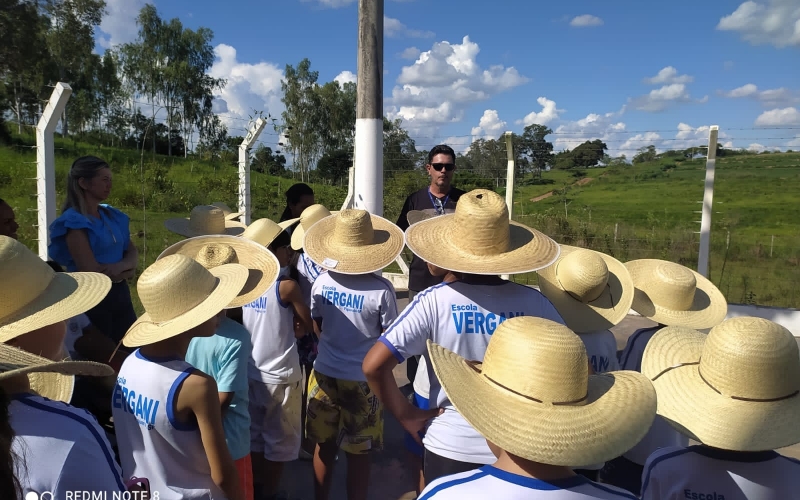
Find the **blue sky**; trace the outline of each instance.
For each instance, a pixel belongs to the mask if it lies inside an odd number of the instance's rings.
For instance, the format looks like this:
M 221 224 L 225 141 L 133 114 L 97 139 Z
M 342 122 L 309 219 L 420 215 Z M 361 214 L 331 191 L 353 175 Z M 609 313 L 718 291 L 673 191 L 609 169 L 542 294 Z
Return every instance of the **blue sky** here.
M 797 0 L 626 2 L 573 1 L 543 2 L 523 1 L 385 0 L 384 85 L 384 112 L 391 118 L 401 118 L 422 150 L 444 141 L 463 151 L 475 137 L 495 138 L 506 129 L 520 133 L 527 123 L 542 123 L 553 129 L 556 149 L 570 148 L 588 139 L 604 139 L 612 156 L 627 154 L 629 158 L 638 147 L 654 144 L 662 150 L 706 143 L 708 125 L 720 125 L 720 141 L 735 148 L 800 148 L 800 5 Z M 280 81 L 284 68 L 308 56 L 321 81 L 354 79 L 357 68 L 357 0 L 306 0 L 217 2 L 208 0 L 158 0 L 154 3 L 163 18 L 178 17 L 187 26 L 212 28 L 217 61 L 209 73 L 229 80 L 219 99 L 221 115 L 230 125 L 233 135 L 253 108 L 280 115 Z M 135 17 L 144 0 L 107 0 L 109 13 L 98 34 L 98 50 L 136 38 Z

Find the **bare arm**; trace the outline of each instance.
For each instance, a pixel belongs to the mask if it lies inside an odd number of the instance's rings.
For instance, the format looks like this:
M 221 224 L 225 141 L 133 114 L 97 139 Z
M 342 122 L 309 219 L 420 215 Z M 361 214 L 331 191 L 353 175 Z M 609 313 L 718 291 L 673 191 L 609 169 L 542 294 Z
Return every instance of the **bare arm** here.
M 226 443 L 222 421 L 219 397 L 215 381 L 208 375 L 195 371 L 184 382 L 178 394 L 177 401 L 178 417 L 188 418 L 190 413 L 194 414 L 199 428 L 204 449 L 210 466 L 212 479 L 224 493 L 228 500 L 244 500 L 244 495 L 241 489 L 237 470 Z
M 221 410 L 223 417 L 233 400 L 234 396 L 234 392 L 218 392 L 219 403 L 221 408 Z
M 75 342 L 75 350 L 86 360 L 109 364 L 118 372 L 128 353 L 123 351 L 118 350 L 114 353 L 116 346 L 114 342 L 106 336 L 95 326 L 90 324 L 89 326 L 83 329 L 83 333 Z M 110 358 L 113 352 L 115 357 Z
M 109 269 L 107 265 L 98 263 L 91 248 L 88 237 L 85 230 L 81 229 L 72 229 L 67 231 L 65 239 L 69 252 L 76 265 L 79 272 L 93 272 L 104 273 Z
M 296 320 L 299 324 L 295 329 L 295 338 L 301 338 L 307 333 L 313 330 L 313 324 L 309 307 L 305 304 L 300 287 L 294 280 L 282 280 L 279 286 L 279 290 L 282 302 L 289 304 L 293 307 Z
M 125 271 L 135 271 L 138 264 L 138 250 L 133 241 L 129 241 L 128 248 L 124 253 L 122 261 L 120 261 L 120 265 L 122 266 Z

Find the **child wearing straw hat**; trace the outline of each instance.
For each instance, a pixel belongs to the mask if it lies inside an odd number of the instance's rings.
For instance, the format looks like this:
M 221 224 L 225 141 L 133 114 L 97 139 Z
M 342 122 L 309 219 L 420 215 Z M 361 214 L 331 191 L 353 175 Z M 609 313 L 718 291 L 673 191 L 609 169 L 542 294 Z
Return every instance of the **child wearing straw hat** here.
M 227 445 L 237 468 L 246 500 L 254 500 L 253 471 L 250 454 L 250 428 L 248 366 L 252 351 L 251 335 L 245 327 L 223 314 L 214 335 L 209 337 L 197 337 L 191 340 L 185 356 L 186 362 L 214 378 L 217 384 Z M 237 297 L 227 306 L 228 310 L 241 307 L 259 297 L 276 282 L 279 271 L 279 263 L 275 256 L 263 246 L 244 238 L 222 235 L 213 235 L 191 238 L 180 242 L 166 249 L 158 258 L 179 254 L 192 258 L 208 269 L 231 263 L 238 263 L 248 268 L 249 274 L 247 282 Z
M 310 259 L 328 271 L 319 276 L 312 287 L 311 312 L 320 339 L 319 352 L 309 379 L 306 429 L 308 437 L 317 443 L 314 456 L 315 492 L 318 499 L 328 498 L 337 449 L 342 449 L 346 454 L 348 463 L 347 486 L 349 500 L 363 500 L 367 497 L 371 452 L 382 449 L 383 437 L 383 421 L 382 406 L 366 384 L 361 365 L 367 352 L 398 314 L 394 287 L 389 281 L 375 274 L 395 260 L 402 250 L 404 243 L 402 230 L 388 220 L 361 210 L 346 210 L 322 219 L 306 230 L 303 246 Z
M 562 324 L 536 317 L 516 317 L 502 323 L 492 336 L 482 362 L 463 357 L 431 341 L 427 343 L 433 371 L 454 407 L 485 439 L 496 458 L 489 465 L 435 480 L 420 495 L 419 500 L 465 500 L 499 498 L 504 500 L 543 499 L 552 500 L 623 499 L 634 500 L 635 496 L 623 490 L 595 483 L 574 472 L 570 466 L 576 463 L 597 463 L 617 456 L 633 445 L 644 435 L 656 414 L 656 394 L 650 379 L 636 372 L 624 371 L 591 374 L 586 349 L 580 338 Z
M 123 362 L 112 399 L 112 408 L 122 466 L 126 474 L 149 478 L 153 492 L 158 491 L 160 500 L 213 499 L 242 500 L 243 496 L 238 473 L 225 439 L 217 385 L 213 378 L 190 365 L 184 358 L 193 338 L 213 336 L 218 325 L 220 313 L 240 295 L 250 276 L 249 269 L 240 264 L 226 264 L 207 269 L 195 260 L 184 255 L 175 254 L 160 258 L 144 271 L 138 280 L 137 287 L 145 312 L 129 330 L 123 340 L 125 346 L 137 349 Z
M 245 230 L 245 225 L 227 217 L 223 209 L 212 205 L 199 205 L 192 209 L 188 218 L 172 218 L 165 220 L 164 224 L 167 230 L 185 237 L 191 237 L 211 235 L 215 234 L 224 235 L 239 236 Z
M 706 334 L 684 327 L 666 327 L 653 336 L 645 349 L 641 372 L 653 381 L 658 398 L 658 413 L 679 432 L 701 444 L 696 446 L 663 448 L 652 454 L 645 463 L 641 497 L 646 500 L 681 498 L 712 500 L 757 500 L 797 498 L 800 487 L 800 461 L 779 455 L 775 450 L 800 443 L 800 354 L 796 340 L 786 328 L 766 319 L 749 317 L 737 317 L 723 321 Z
M 532 272 L 549 265 L 560 255 L 557 243 L 539 231 L 509 220 L 505 199 L 492 191 L 479 189 L 461 196 L 454 214 L 439 216 L 418 222 L 406 229 L 406 243 L 419 258 L 438 267 L 463 274 L 460 280 L 433 286 L 419 293 L 372 349 L 364 361 L 363 369 L 372 390 L 413 437 L 424 445 L 424 478 L 427 483 L 442 476 L 465 471 L 494 461 L 494 457 L 483 438 L 452 407 L 427 361 L 426 341 L 430 339 L 472 359 L 481 360 L 491 337 L 504 321 L 517 316 L 538 316 L 564 323 L 554 306 L 537 290 L 501 279 L 499 275 Z M 430 410 L 422 410 L 410 404 L 395 383 L 391 372 L 397 364 L 414 355 L 425 356 L 430 380 Z M 419 433 L 424 430 L 426 435 L 420 440 Z
M 624 263 L 634 283 L 634 294 L 631 308 L 644 317 L 656 323 L 654 327 L 639 329 L 630 336 L 624 349 L 620 355 L 620 366 L 622 370 L 641 371 L 643 354 L 650 340 L 658 331 L 666 326 L 675 326 L 699 329 L 708 329 L 720 323 L 727 315 L 727 303 L 723 295 L 711 281 L 687 267 L 671 262 L 654 259 L 641 259 Z M 599 478 L 601 482 L 616 485 L 638 495 L 641 490 L 642 471 L 647 458 L 658 449 L 673 446 L 688 446 L 688 438 L 674 430 L 658 415 L 646 436 L 626 454 L 611 461 L 600 471 Z
M 243 307 L 243 324 L 250 333 L 253 348 L 248 364 L 248 380 L 251 422 L 250 433 L 250 449 L 253 466 L 256 497 L 271 498 L 277 494 L 285 462 L 297 460 L 300 451 L 302 432 L 302 375 L 295 340 L 312 329 L 310 310 L 303 299 L 300 286 L 284 272 L 292 259 L 289 234 L 286 230 L 291 224 L 282 223 L 278 224 L 268 219 L 261 219 L 250 225 L 241 237 L 255 242 L 273 254 L 281 267 L 281 274 L 271 287 Z
M 609 329 L 623 320 L 629 312 L 633 300 L 634 288 L 631 276 L 624 264 L 610 256 L 596 251 L 561 244 L 561 254 L 556 262 L 538 272 L 540 290 L 552 302 L 570 329 L 578 335 L 584 343 L 594 374 L 619 370 L 616 339 Z M 581 466 L 576 471 L 593 480 L 597 480 L 598 472 L 605 464 L 574 464 Z
M 85 312 L 100 303 L 111 288 L 111 279 L 99 273 L 56 273 L 43 261 L 20 242 L 5 236 L 0 236 L 0 274 L 3 278 L 0 294 L 0 370 L 0 387 L 11 399 L 9 407 L 11 427 L 15 435 L 13 443 L 8 442 L 17 458 L 17 477 L 24 493 L 52 491 L 55 498 L 62 498 L 66 491 L 91 490 L 102 492 L 125 492 L 125 485 L 113 451 L 102 429 L 90 413 L 66 404 L 71 399 L 75 375 L 98 376 L 113 375 L 113 370 L 105 365 L 94 363 L 62 363 L 63 342 L 66 329 L 65 320 Z M 37 365 L 42 369 L 24 369 L 25 365 Z M 60 362 L 49 364 L 38 356 Z

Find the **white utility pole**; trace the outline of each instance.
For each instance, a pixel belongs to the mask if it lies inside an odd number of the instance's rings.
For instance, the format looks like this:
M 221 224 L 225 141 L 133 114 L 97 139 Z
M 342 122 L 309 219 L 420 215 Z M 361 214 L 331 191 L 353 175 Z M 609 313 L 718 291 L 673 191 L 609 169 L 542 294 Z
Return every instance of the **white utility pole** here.
M 247 135 L 244 139 L 239 147 L 239 205 L 238 210 L 243 213 L 239 220 L 244 224 L 248 226 L 251 222 L 252 204 L 251 196 L 249 151 L 252 145 L 257 139 L 267 123 L 263 118 L 258 118 L 250 128 Z
M 703 276 L 708 277 L 711 223 L 713 200 L 713 195 L 715 172 L 716 152 L 719 126 L 710 126 L 708 145 L 704 195 L 701 222 L 699 251 L 697 272 Z

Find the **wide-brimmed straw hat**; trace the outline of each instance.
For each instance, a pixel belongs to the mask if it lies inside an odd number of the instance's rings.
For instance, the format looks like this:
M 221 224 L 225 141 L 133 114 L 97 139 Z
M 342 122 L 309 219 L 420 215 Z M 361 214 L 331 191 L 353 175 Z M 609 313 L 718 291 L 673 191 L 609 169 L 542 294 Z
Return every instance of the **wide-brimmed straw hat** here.
M 410 210 L 407 214 L 406 218 L 409 225 L 412 225 L 423 220 L 426 220 L 443 214 L 438 213 L 436 209 L 422 209 L 420 210 Z M 445 209 L 445 214 L 454 212 L 454 209 Z
M 689 328 L 704 329 L 710 328 L 720 323 L 727 316 L 727 302 L 723 295 L 713 283 L 698 273 L 684 266 L 667 261 L 652 259 L 641 259 L 625 263 L 634 283 L 635 289 L 631 308 L 641 315 L 661 324 L 672 326 L 684 326 Z
M 187 237 L 191 237 L 218 234 L 224 234 L 234 236 L 240 235 L 244 230 L 246 226 L 239 222 L 231 220 L 227 220 L 222 209 L 215 206 L 207 205 L 201 205 L 193 208 L 188 218 L 173 218 L 165 220 L 164 224 L 167 229 L 172 232 Z
M 492 335 L 482 363 L 471 361 L 429 341 L 428 349 L 434 371 L 449 399 L 463 418 L 489 441 L 511 454 L 543 464 L 578 467 L 603 462 L 621 455 L 638 443 L 648 430 L 656 416 L 656 393 L 649 379 L 638 372 L 622 371 L 591 375 L 585 347 L 580 338 L 565 326 L 549 320 L 533 317 L 515 317 L 501 323 Z
M 610 256 L 600 252 L 561 244 L 561 253 L 556 262 L 546 268 L 538 271 L 540 290 L 554 305 L 570 329 L 578 333 L 584 333 L 610 329 L 624 319 L 630 310 L 634 294 L 633 280 L 624 264 Z
M 796 340 L 787 329 L 766 319 L 749 317 L 736 317 L 722 322 L 706 334 L 684 327 L 665 327 L 653 336 L 645 348 L 641 371 L 652 380 L 658 394 L 658 413 L 680 432 L 708 446 L 732 451 L 768 451 L 800 443 L 800 356 Z
M 15 347 L 0 343 L 0 382 L 17 376 L 26 375 L 29 381 L 31 391 L 43 397 L 56 401 L 70 402 L 72 391 L 74 376 L 110 376 L 114 374 L 114 370 L 109 366 L 101 363 L 68 361 L 55 362 Z
M 264 294 L 277 278 L 280 271 L 280 265 L 275 255 L 266 248 L 253 241 L 239 237 L 220 235 L 211 235 L 192 238 L 179 242 L 166 249 L 156 260 L 175 254 L 185 255 L 195 260 L 207 269 L 212 269 L 224 264 L 241 264 L 249 270 L 249 276 L 239 295 L 225 308 L 237 308 L 250 303 Z
M 214 202 L 209 205 L 211 205 L 221 209 L 226 220 L 235 220 L 245 213 L 242 211 L 235 211 L 226 204 L 222 202 Z
M 252 222 L 242 234 L 241 238 L 251 240 L 264 247 L 268 247 L 281 233 L 298 222 L 299 218 L 289 220 L 278 223 L 266 218 L 262 218 Z
M 247 268 L 239 264 L 227 264 L 207 269 L 195 260 L 184 255 L 170 255 L 155 262 L 142 273 L 137 283 L 137 290 L 145 312 L 130 328 L 123 339 L 123 344 L 131 348 L 152 344 L 179 335 L 206 322 L 228 306 L 238 296 L 248 279 L 249 273 Z
M 306 208 L 301 214 L 298 225 L 293 229 L 291 241 L 291 248 L 297 251 L 303 249 L 303 244 L 306 231 L 316 223 L 325 218 L 338 213 L 329 211 L 326 207 L 320 204 L 315 204 Z
M 404 246 L 403 230 L 386 219 L 363 210 L 348 209 L 320 220 L 306 231 L 303 246 L 305 253 L 314 263 L 327 270 L 345 274 L 365 274 L 381 270 L 393 262 L 400 254 Z
M 553 263 L 559 254 L 559 245 L 545 234 L 517 222 L 509 221 L 509 213 L 504 199 L 492 190 L 478 189 L 465 194 L 460 197 L 454 213 L 430 218 L 412 225 L 405 231 L 406 243 L 413 253 L 423 260 L 441 268 L 456 272 L 487 275 L 516 274 L 537 271 Z
M 15 239 L 5 236 L 0 236 L 0 275 L 3 285 L 0 289 L 0 342 L 6 342 L 25 333 L 77 316 L 91 309 L 101 302 L 108 293 L 112 285 L 110 278 L 100 273 L 57 273 L 40 258 L 24 245 Z

